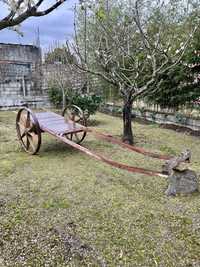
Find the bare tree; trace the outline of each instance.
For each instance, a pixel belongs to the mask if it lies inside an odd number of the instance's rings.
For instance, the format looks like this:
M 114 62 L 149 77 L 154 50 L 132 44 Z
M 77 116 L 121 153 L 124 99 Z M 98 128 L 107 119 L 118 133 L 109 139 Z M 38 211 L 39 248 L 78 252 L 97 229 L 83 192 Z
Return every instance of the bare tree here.
M 43 3 L 47 3 L 49 1 L 41 0 L 34 1 L 32 0 L 20 0 L 16 1 L 10 0 L 0 0 L 0 2 L 4 3 L 8 8 L 8 13 L 5 17 L 0 20 L 0 30 L 2 30 L 9 27 L 13 27 L 18 25 L 20 24 L 30 17 L 35 17 L 44 16 L 50 13 L 65 2 L 67 0 L 59 0 L 55 1 L 55 3 L 51 5 L 47 8 L 43 10 L 39 9 Z
M 126 1 L 115 6 L 115 13 L 110 15 L 109 21 L 104 13 L 104 6 L 95 4 L 91 9 L 90 14 L 90 20 L 91 24 L 90 29 L 90 39 L 88 43 L 88 52 L 90 55 L 90 62 L 84 62 L 84 58 L 81 52 L 80 43 L 78 41 L 78 33 L 71 47 L 68 43 L 69 50 L 72 49 L 77 58 L 75 62 L 74 67 L 86 72 L 97 76 L 114 85 L 120 92 L 123 98 L 123 141 L 133 145 L 132 118 L 132 105 L 135 100 L 148 94 L 156 94 L 156 89 L 160 86 L 152 86 L 162 74 L 173 68 L 182 61 L 184 54 L 199 26 L 199 19 L 190 19 L 191 15 L 194 15 L 192 7 L 186 11 L 184 8 L 186 1 L 178 1 L 174 4 L 170 1 L 157 1 L 139 0 L 131 1 L 129 0 L 126 7 L 125 4 Z M 116 6 L 119 10 L 116 14 Z
M 69 93 L 68 90 L 71 90 L 72 86 L 72 82 L 69 77 L 70 75 L 70 70 L 65 64 L 55 63 L 53 66 L 52 64 L 53 68 L 51 73 L 51 77 L 49 79 L 49 85 L 50 87 L 54 87 L 62 92 L 62 108 L 64 109 L 66 106 L 66 94 Z
M 48 85 L 48 87 L 52 88 L 61 92 L 62 94 L 62 103 L 63 109 L 65 108 L 67 103 L 66 99 L 67 95 L 69 97 L 73 95 L 73 93 L 81 91 L 81 85 L 79 89 L 79 83 L 81 83 L 85 82 L 85 78 L 84 80 L 79 70 L 75 72 L 73 71 L 72 65 L 67 63 L 70 57 L 70 63 L 72 63 L 75 59 L 68 51 L 66 47 L 64 46 L 60 46 L 58 42 L 57 44 L 53 44 L 49 50 L 45 55 L 45 63 L 47 70 L 46 76 Z

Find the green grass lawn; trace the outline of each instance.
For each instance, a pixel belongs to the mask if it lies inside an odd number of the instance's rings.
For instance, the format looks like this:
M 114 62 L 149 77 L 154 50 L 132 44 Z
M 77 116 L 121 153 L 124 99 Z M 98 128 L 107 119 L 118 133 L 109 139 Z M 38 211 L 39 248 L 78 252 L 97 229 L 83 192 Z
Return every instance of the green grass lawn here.
M 15 112 L 0 112 L 0 266 L 89 266 L 124 266 L 137 267 L 141 266 L 180 267 L 200 267 L 200 194 L 195 194 L 188 196 L 166 197 L 164 193 L 167 187 L 167 182 L 166 178 L 152 177 L 131 173 L 117 169 L 95 160 L 71 148 L 44 133 L 39 155 L 31 156 L 22 151 L 16 138 L 15 125 Z M 135 123 L 134 128 L 136 144 L 149 150 L 163 154 L 177 154 L 186 148 L 190 148 L 193 156 L 191 167 L 200 174 L 200 138 L 160 128 L 156 124 L 146 125 Z M 139 154 L 124 150 L 117 146 L 95 139 L 89 135 L 83 143 L 84 146 L 121 162 L 141 167 L 160 170 L 162 161 L 145 157 Z M 121 119 L 97 113 L 92 122 L 95 127 L 104 132 L 110 133 L 118 137 L 121 132 Z

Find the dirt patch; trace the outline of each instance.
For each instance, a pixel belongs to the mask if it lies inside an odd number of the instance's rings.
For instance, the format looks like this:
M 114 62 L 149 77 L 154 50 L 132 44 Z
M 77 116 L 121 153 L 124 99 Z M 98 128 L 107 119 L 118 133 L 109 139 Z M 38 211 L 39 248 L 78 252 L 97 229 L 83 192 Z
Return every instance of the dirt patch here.
M 160 124 L 160 126 L 161 128 L 174 130 L 174 131 L 183 133 L 193 136 L 200 136 L 200 131 L 196 131 L 183 126 L 180 126 L 172 124 Z
M 106 265 L 105 261 L 94 248 L 85 243 L 84 243 L 76 236 L 68 233 L 67 228 L 65 229 L 56 228 L 52 229 L 52 232 L 57 235 L 62 243 L 63 243 L 65 252 L 66 260 L 67 261 L 74 257 L 78 257 L 83 263 L 84 259 L 91 258 L 93 263 L 95 260 L 99 267 L 106 267 Z

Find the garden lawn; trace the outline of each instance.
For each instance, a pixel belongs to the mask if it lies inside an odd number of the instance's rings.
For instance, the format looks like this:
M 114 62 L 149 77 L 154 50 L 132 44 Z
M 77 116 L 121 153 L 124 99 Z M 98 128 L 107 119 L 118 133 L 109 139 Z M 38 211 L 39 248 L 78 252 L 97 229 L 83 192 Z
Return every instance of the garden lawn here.
M 185 267 L 200 266 L 200 197 L 198 193 L 188 196 L 166 197 L 164 193 L 168 184 L 166 178 L 152 177 L 139 174 L 134 174 L 111 167 L 67 146 L 49 135 L 43 134 L 42 146 L 38 155 L 31 156 L 22 151 L 16 138 L 15 125 L 16 114 L 12 112 L 0 112 L 0 266 L 60 266 L 136 266 Z M 146 125 L 134 123 L 134 131 L 136 144 L 151 151 L 173 155 L 177 154 L 186 148 L 190 148 L 192 152 L 192 162 L 191 167 L 200 174 L 200 138 L 160 128 L 155 124 Z M 122 149 L 116 145 L 97 140 L 89 135 L 83 143 L 84 146 L 119 161 L 136 166 L 160 170 L 163 161 L 149 158 L 142 155 Z M 98 113 L 91 121 L 92 126 L 104 132 L 110 133 L 118 137 L 122 131 L 121 126 L 121 119 Z

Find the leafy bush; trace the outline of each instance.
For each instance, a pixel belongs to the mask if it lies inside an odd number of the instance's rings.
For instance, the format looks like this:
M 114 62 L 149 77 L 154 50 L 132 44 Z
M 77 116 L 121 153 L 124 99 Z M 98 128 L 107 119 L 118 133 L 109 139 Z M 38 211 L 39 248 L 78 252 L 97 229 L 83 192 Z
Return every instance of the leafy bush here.
M 187 124 L 186 123 L 187 118 L 184 116 L 184 114 L 178 112 L 178 113 L 175 114 L 175 116 L 177 123 Z
M 193 106 L 196 101 L 200 98 L 200 81 L 199 77 L 200 67 L 200 29 L 197 30 L 194 36 L 191 40 L 190 39 L 191 43 L 188 47 L 182 60 L 179 64 L 165 73 L 159 76 L 154 85 L 152 85 L 154 88 L 153 94 L 146 97 L 146 101 L 152 104 L 160 105 L 161 108 L 172 108 L 177 110 L 181 107 L 186 105 Z
M 76 105 L 82 109 L 85 115 L 89 117 L 89 115 L 91 115 L 95 113 L 98 109 L 100 105 L 103 101 L 103 99 L 101 96 L 93 94 L 79 94 L 77 93 L 71 96 L 67 95 L 68 104 L 69 103 L 75 105 Z
M 179 65 L 172 69 L 171 69 L 166 73 L 162 75 L 157 79 L 156 83 L 152 85 L 155 92 L 151 95 L 146 96 L 145 100 L 148 103 L 160 105 L 161 108 L 170 108 L 177 109 L 180 107 L 191 103 L 200 97 L 200 82 L 194 82 L 195 78 L 194 72 L 187 66 L 179 64 Z
M 59 107 L 61 105 L 62 101 L 62 93 L 60 89 L 59 88 L 51 87 L 50 88 L 48 91 L 49 99 L 51 103 L 57 107 Z
M 79 92 L 71 90 L 68 91 L 66 90 L 66 100 L 67 105 L 76 105 L 81 108 L 86 116 L 88 117 L 93 114 L 97 111 L 100 105 L 103 101 L 103 99 L 100 95 L 92 94 L 82 94 Z M 62 92 L 58 88 L 52 87 L 49 90 L 49 98 L 50 100 L 56 107 L 61 106 L 62 102 Z

